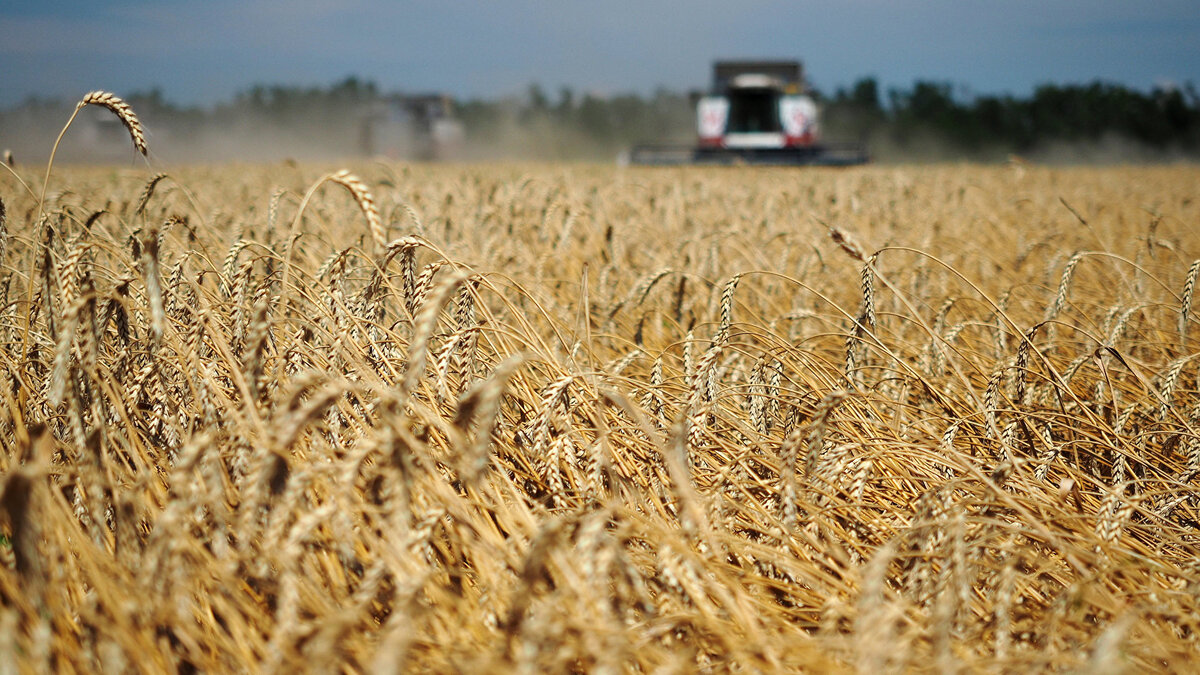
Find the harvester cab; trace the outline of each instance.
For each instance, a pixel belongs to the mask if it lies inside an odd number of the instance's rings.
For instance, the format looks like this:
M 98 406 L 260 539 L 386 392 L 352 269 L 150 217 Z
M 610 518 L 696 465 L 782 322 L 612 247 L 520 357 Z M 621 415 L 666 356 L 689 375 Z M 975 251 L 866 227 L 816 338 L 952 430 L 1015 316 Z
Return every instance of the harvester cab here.
M 826 144 L 821 142 L 818 107 L 808 92 L 799 61 L 724 61 L 715 63 L 711 90 L 696 99 L 698 143 L 692 148 L 648 145 L 634 148 L 629 157 L 635 164 L 728 163 L 851 165 L 869 161 L 865 149 L 859 144 Z
M 699 140 L 701 147 L 756 148 L 813 146 L 817 136 L 817 108 L 812 98 L 805 95 L 799 62 L 722 63 L 716 64 L 713 92 L 699 99 L 697 106 Z

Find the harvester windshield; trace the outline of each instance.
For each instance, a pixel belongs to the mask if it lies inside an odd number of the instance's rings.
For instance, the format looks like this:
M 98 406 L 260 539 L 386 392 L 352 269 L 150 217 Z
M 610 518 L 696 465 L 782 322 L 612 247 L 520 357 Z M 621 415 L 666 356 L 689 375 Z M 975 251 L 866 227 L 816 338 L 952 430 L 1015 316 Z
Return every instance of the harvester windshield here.
M 738 89 L 731 91 L 729 96 L 730 106 L 727 133 L 776 133 L 781 131 L 779 108 L 779 94 L 776 90 L 764 88 Z

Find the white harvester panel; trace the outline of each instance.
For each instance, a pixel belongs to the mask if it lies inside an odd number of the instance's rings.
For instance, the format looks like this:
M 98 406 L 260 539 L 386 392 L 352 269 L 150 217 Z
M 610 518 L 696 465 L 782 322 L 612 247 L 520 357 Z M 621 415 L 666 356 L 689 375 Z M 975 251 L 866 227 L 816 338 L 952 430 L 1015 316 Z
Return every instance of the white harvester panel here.
M 698 133 L 701 143 L 719 144 L 724 136 L 728 118 L 729 106 L 729 100 L 723 97 L 707 96 L 700 99 L 697 106 L 698 124 Z
M 780 118 L 787 145 L 792 146 L 812 145 L 816 142 L 819 134 L 818 113 L 815 102 L 809 96 L 801 96 L 790 95 L 779 98 Z

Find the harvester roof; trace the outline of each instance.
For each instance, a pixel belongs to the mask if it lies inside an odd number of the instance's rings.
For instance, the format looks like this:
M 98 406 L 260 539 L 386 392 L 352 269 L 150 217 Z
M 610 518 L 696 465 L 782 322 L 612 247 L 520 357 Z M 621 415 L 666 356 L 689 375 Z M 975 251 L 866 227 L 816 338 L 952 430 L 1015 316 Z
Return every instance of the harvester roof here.
M 714 64 L 713 79 L 713 91 L 718 93 L 726 91 L 731 87 L 740 86 L 739 82 L 746 80 L 748 75 L 778 81 L 781 87 L 793 86 L 803 90 L 803 70 L 801 62 L 795 60 L 785 61 L 748 60 L 744 61 L 719 61 Z

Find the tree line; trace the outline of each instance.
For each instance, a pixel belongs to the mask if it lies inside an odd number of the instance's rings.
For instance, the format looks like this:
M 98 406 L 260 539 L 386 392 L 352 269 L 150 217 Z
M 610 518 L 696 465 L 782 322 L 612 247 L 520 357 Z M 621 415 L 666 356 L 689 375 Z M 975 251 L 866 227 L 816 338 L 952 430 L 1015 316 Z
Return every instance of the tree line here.
M 909 88 L 882 89 L 876 79 L 868 77 L 830 92 L 812 91 L 824 110 L 822 121 L 826 139 L 866 141 L 880 158 L 920 157 L 936 146 L 938 158 L 1001 158 L 1011 153 L 1032 154 L 1057 145 L 1083 145 L 1115 140 L 1169 157 L 1200 159 L 1200 95 L 1190 83 L 1183 86 L 1157 86 L 1145 91 L 1113 83 L 1045 84 L 1028 95 L 970 95 L 948 83 L 918 80 Z M 649 94 L 598 95 L 564 87 L 551 94 L 535 83 L 519 96 L 455 100 L 455 110 L 466 131 L 468 148 L 496 148 L 496 155 L 563 159 L 612 157 L 612 153 L 640 142 L 691 143 L 695 136 L 694 102 L 697 94 L 661 88 Z M 347 126 L 345 138 L 354 138 L 355 112 L 384 101 L 389 97 L 372 82 L 350 77 L 326 87 L 258 85 L 240 92 L 232 100 L 209 108 L 179 106 L 167 100 L 159 89 L 125 96 L 144 119 L 181 131 L 218 125 L 233 118 L 282 127 L 301 126 L 332 132 L 339 124 Z M 56 108 L 68 109 L 73 102 L 34 100 L 0 112 L 0 137 L 13 134 L 32 120 L 57 119 Z
M 863 78 L 849 88 L 840 88 L 825 100 L 825 120 L 829 132 L 890 141 L 902 147 L 936 137 L 948 148 L 966 154 L 994 151 L 1026 153 L 1057 144 L 1089 144 L 1117 138 L 1150 149 L 1196 158 L 1200 153 L 1200 96 L 1190 83 L 1181 87 L 1157 86 L 1145 93 L 1122 85 L 1097 81 L 1085 84 L 1048 84 L 1037 87 L 1029 97 L 984 95 L 958 96 L 950 84 L 917 80 L 911 89 L 889 89 L 884 97 L 875 78 Z

